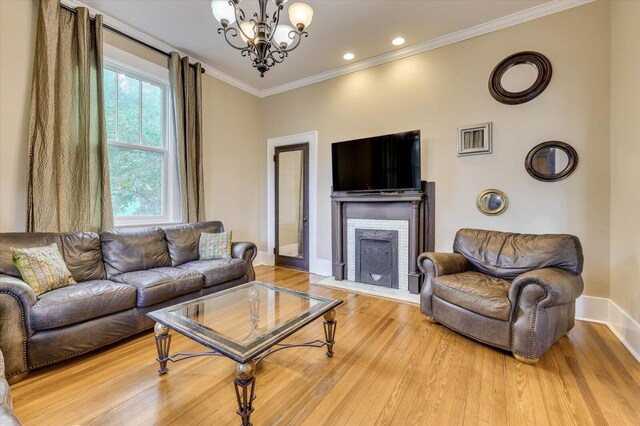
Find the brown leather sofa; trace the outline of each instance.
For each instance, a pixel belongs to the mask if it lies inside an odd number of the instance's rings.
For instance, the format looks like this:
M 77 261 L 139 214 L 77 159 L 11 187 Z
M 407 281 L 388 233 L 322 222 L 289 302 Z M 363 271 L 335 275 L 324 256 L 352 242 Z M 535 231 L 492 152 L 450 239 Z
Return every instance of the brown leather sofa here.
M 4 352 L 7 377 L 11 383 L 21 380 L 30 370 L 76 356 L 112 343 L 153 327 L 154 322 L 146 316 L 148 312 L 232 287 L 256 279 L 252 263 L 257 253 L 254 243 L 239 242 L 232 245 L 232 259 L 212 260 L 199 260 L 198 243 L 201 232 L 223 232 L 222 222 L 213 221 L 165 227 L 108 230 L 99 235 L 87 232 L 60 234 L 16 233 L 0 234 L 0 349 Z M 51 244 L 57 244 L 77 284 L 50 291 L 37 297 L 30 287 L 20 279 L 20 274 L 13 264 L 10 247 L 33 247 Z
M 12 408 L 11 391 L 9 385 L 5 377 L 4 359 L 3 356 L 2 351 L 0 351 L 0 425 L 5 426 L 17 426 L 22 424 L 14 414 Z
M 583 291 L 583 281 L 580 275 L 583 267 L 583 254 L 579 239 L 571 235 L 532 235 L 472 229 L 460 229 L 456 235 L 452 253 L 422 253 L 418 259 L 419 267 L 425 276 L 421 294 L 421 311 L 432 322 L 440 323 L 466 336 L 487 344 L 512 352 L 515 358 L 525 363 L 535 363 L 544 352 L 574 327 L 575 301 Z

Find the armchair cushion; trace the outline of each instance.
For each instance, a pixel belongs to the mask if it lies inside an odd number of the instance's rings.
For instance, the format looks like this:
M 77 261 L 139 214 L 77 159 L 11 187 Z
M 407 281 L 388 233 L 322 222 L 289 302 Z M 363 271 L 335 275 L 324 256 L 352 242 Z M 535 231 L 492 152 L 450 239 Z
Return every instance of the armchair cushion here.
M 437 276 L 432 279 L 432 294 L 453 304 L 472 312 L 495 319 L 507 321 L 511 312 L 511 303 L 508 297 L 510 285 L 509 281 L 477 272 L 468 271 L 456 274 Z
M 565 234 L 543 235 L 523 234 L 473 229 L 462 229 L 457 232 L 454 242 L 454 252 L 460 253 L 471 262 L 478 271 L 505 279 L 512 280 L 522 273 L 535 269 L 550 268 L 560 268 L 577 275 L 582 272 L 583 264 L 583 256 L 581 244 L 577 237 Z

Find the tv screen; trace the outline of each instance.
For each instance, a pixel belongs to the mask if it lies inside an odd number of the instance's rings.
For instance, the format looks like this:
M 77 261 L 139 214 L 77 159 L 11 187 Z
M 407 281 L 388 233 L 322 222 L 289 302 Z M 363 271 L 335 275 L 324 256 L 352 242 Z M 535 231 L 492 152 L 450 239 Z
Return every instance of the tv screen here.
M 421 172 L 420 167 L 420 130 L 335 143 L 332 143 L 332 149 L 333 191 L 383 191 L 416 190 L 420 189 Z

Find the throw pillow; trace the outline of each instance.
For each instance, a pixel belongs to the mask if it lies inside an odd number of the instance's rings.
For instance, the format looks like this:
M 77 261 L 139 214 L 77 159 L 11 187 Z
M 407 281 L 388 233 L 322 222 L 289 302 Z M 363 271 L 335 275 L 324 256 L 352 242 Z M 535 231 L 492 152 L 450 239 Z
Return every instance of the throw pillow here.
M 201 233 L 199 241 L 199 250 L 200 260 L 221 259 L 231 259 L 231 251 L 232 231 L 227 232 L 215 233 Z
M 11 248 L 14 264 L 20 272 L 23 280 L 32 288 L 37 296 L 54 289 L 76 283 L 66 265 L 58 249 L 57 245 L 54 243 L 48 246 L 32 248 Z

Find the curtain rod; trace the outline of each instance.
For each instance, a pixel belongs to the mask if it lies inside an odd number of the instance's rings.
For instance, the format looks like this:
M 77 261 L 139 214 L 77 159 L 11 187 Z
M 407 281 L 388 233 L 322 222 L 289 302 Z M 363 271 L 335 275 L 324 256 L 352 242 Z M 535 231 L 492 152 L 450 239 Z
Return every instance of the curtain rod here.
M 164 51 L 156 47 L 134 37 L 106 24 L 103 23 L 103 27 L 108 30 L 127 39 L 143 46 L 157 53 L 165 56 L 170 58 L 170 53 Z M 61 3 L 60 4 L 61 7 L 73 13 L 77 13 L 76 9 Z M 201 67 L 201 72 L 205 74 L 205 69 Z M 93 21 L 95 20 L 94 16 L 89 18 Z M 190 67 L 196 67 L 190 63 Z

